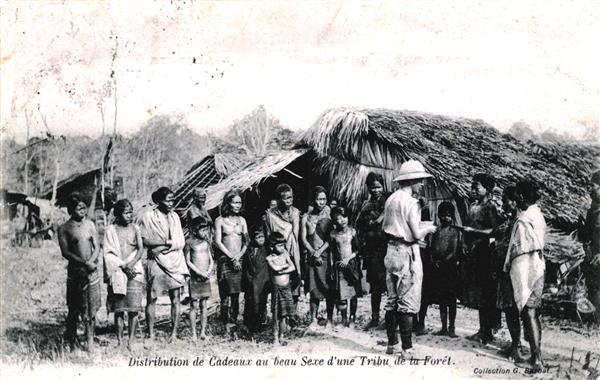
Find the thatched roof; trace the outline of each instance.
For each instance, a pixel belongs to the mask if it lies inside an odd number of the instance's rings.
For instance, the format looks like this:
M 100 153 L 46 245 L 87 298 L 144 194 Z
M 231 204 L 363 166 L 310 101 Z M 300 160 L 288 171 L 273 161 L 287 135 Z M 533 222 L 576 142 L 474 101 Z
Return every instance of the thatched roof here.
M 298 147 L 311 148 L 321 162 L 314 168 L 330 176 L 334 192 L 339 193 L 342 199 L 352 200 L 365 191 L 364 181 L 368 172 L 374 170 L 383 173 L 388 186 L 402 163 L 411 158 L 421 161 L 436 178 L 437 184 L 444 185 L 457 196 L 466 199 L 469 193 L 472 175 L 479 172 L 486 172 L 496 177 L 499 187 L 504 187 L 526 177 L 532 177 L 541 183 L 543 195 L 541 202 L 545 214 L 550 222 L 558 227 L 573 227 L 584 209 L 587 199 L 586 185 L 590 174 L 600 155 L 600 147 L 565 144 L 529 144 L 521 142 L 507 134 L 502 134 L 484 121 L 461 118 L 454 118 L 410 111 L 401 111 L 382 109 L 357 109 L 344 108 L 328 110 L 321 115 L 309 130 L 302 135 Z
M 307 152 L 303 149 L 290 150 L 272 153 L 264 157 L 256 158 L 241 169 L 220 182 L 207 188 L 207 195 L 206 208 L 209 210 L 219 206 L 226 192 L 234 188 L 239 190 L 244 191 L 260 183 L 283 169 L 299 157 Z
M 97 168 L 84 172 L 75 173 L 57 183 L 56 205 L 63 208 L 67 199 L 72 193 L 77 192 L 82 196 L 85 203 L 89 205 L 91 203 L 93 196 L 96 191 L 96 183 L 99 179 L 101 174 L 101 168 Z M 52 195 L 52 187 L 49 187 L 43 196 L 46 199 L 51 199 Z
M 205 157 L 190 168 L 182 180 L 174 187 L 175 203 L 175 209 L 180 212 L 185 212 L 191 203 L 191 198 L 193 190 L 198 187 L 202 187 L 206 188 L 217 183 L 226 177 L 240 169 L 248 163 L 247 157 L 239 154 L 229 153 L 217 153 Z

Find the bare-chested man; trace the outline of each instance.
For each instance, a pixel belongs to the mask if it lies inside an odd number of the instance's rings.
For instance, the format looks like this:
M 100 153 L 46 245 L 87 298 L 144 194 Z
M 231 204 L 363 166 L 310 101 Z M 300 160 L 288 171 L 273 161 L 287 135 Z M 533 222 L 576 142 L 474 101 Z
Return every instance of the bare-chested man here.
M 76 343 L 78 315 L 80 315 L 85 326 L 88 350 L 93 350 L 93 343 L 95 316 L 101 304 L 100 277 L 97 269 L 99 252 L 96 229 L 92 221 L 84 218 L 88 208 L 78 194 L 72 194 L 67 203 L 67 208 L 71 218 L 58 228 L 58 238 L 63 258 L 68 259 L 67 276 L 67 300 L 68 310 L 66 336 L 72 347 Z

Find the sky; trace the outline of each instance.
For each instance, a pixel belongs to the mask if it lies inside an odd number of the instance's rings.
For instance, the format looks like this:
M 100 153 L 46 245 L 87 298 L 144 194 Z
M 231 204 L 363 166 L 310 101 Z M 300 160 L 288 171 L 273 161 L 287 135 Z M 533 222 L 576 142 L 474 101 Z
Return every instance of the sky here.
M 217 2 L 117 1 L 25 2 L 7 1 L 0 6 L 0 125 L 5 135 L 24 139 L 28 119 L 32 135 L 43 133 L 100 135 L 102 128 L 102 107 L 107 131 L 112 131 L 114 116 L 114 82 L 117 89 L 117 132 L 131 134 L 154 115 L 175 115 L 183 119 L 196 133 L 219 132 L 262 104 L 287 127 L 296 130 L 308 128 L 327 108 L 347 106 L 401 109 L 482 119 L 504 132 L 519 120 L 539 131 L 548 129 L 577 136 L 582 135 L 585 125 L 598 125 L 600 116 L 600 49 L 596 48 L 600 33 L 600 6 L 598 2 L 508 1 L 308 2 Z

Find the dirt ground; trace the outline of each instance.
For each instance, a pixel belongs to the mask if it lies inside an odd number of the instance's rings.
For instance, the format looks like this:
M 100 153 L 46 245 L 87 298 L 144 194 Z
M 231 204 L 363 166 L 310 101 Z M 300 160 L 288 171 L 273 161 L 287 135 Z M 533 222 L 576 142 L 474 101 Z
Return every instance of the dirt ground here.
M 214 365 L 206 368 L 207 374 L 243 374 L 244 370 L 274 378 L 287 378 L 301 376 L 335 377 L 347 373 L 352 377 L 368 378 L 374 375 L 385 374 L 400 378 L 411 377 L 426 378 L 442 376 L 452 378 L 541 378 L 596 379 L 600 369 L 600 332 L 598 328 L 555 316 L 543 315 L 543 356 L 551 367 L 544 373 L 530 374 L 498 355 L 497 351 L 509 343 L 509 334 L 505 327 L 498 332 L 496 341 L 485 346 L 464 339 L 477 330 L 477 311 L 459 307 L 456 325 L 459 338 L 438 337 L 430 333 L 441 328 L 437 307 L 430 307 L 427 318 L 428 335 L 417 337 L 415 346 L 419 362 L 399 363 L 396 356 L 385 355 L 386 334 L 381 330 L 363 332 L 361 328 L 370 315 L 369 296 L 359 299 L 358 322 L 354 328 L 338 327 L 336 332 L 320 328 L 307 332 L 305 324 L 293 330 L 281 346 L 273 346 L 270 328 L 253 336 L 245 332 L 241 324 L 236 336 L 226 334 L 221 324 L 212 317 L 209 324 L 209 340 L 191 343 L 187 305 L 182 308 L 183 316 L 179 334 L 180 340 L 169 344 L 166 339 L 169 327 L 167 298 L 158 309 L 158 333 L 155 341 L 144 341 L 139 330 L 140 342 L 130 351 L 117 345 L 112 319 L 104 307 L 98 314 L 96 349 L 93 356 L 81 350 L 70 351 L 62 342 L 66 312 L 65 300 L 66 264 L 54 242 L 45 241 L 41 248 L 26 249 L 10 247 L 2 240 L 0 346 L 3 377 L 27 376 L 54 371 L 57 375 L 73 367 L 104 369 L 103 375 L 121 378 L 129 370 L 138 368 L 136 375 L 144 374 L 149 368 L 136 366 L 134 359 L 155 358 L 188 360 L 191 367 L 196 358 L 203 358 L 207 361 L 219 359 L 250 359 L 254 364 L 248 368 L 237 367 Z M 299 314 L 306 318 L 308 306 L 305 298 L 300 301 Z M 269 359 L 269 365 L 261 369 L 256 364 L 256 359 Z M 307 359 L 317 361 L 316 366 L 308 365 Z M 154 375 L 167 369 L 155 369 Z M 523 341 L 524 352 L 528 344 Z M 330 359 L 334 365 L 326 365 Z

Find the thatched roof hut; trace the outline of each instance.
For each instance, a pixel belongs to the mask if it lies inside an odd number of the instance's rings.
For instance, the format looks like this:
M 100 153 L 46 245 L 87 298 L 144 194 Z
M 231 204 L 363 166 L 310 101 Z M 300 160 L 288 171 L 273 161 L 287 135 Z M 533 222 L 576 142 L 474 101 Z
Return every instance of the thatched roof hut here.
M 420 160 L 434 176 L 435 187 L 451 193 L 455 199 L 467 200 L 472 176 L 479 172 L 487 172 L 495 177 L 500 189 L 525 177 L 532 177 L 541 183 L 543 195 L 541 203 L 544 212 L 551 224 L 562 229 L 573 228 L 587 201 L 586 186 L 590 174 L 600 155 L 600 147 L 565 144 L 525 144 L 507 134 L 502 134 L 484 121 L 461 118 L 454 118 L 410 111 L 342 108 L 328 110 L 321 115 L 309 130 L 304 133 L 298 146 L 311 149 L 316 156 L 315 170 L 330 177 L 330 190 L 353 207 L 365 194 L 365 180 L 369 170 L 382 173 L 390 189 L 392 180 L 403 162 L 410 158 Z
M 75 173 L 68 177 L 63 179 L 57 183 L 56 196 L 56 206 L 61 207 L 66 207 L 66 202 L 68 198 L 72 193 L 77 192 L 81 195 L 84 201 L 87 205 L 91 204 L 98 190 L 101 176 L 101 168 L 96 168 L 88 171 Z M 52 188 L 50 187 L 44 194 L 43 198 L 47 199 L 51 199 L 52 195 Z
M 250 224 L 254 223 L 263 211 L 269 200 L 262 195 L 265 194 L 273 195 L 276 185 L 284 182 L 289 184 L 298 192 L 299 188 L 306 189 L 310 181 L 309 177 L 313 166 L 307 165 L 305 149 L 294 149 L 270 153 L 264 157 L 255 158 L 238 171 L 219 182 L 207 188 L 207 194 L 206 209 L 215 209 L 220 205 L 226 192 L 232 189 L 237 189 L 245 193 L 244 205 L 246 209 L 246 215 L 250 220 Z M 295 200 L 300 203 L 304 202 L 303 198 L 299 196 Z
M 248 158 L 241 154 L 229 153 L 219 153 L 206 156 L 191 167 L 181 181 L 174 187 L 175 203 L 175 209 L 182 214 L 185 213 L 191 204 L 191 198 L 194 189 L 198 187 L 206 188 L 219 182 L 248 164 Z

